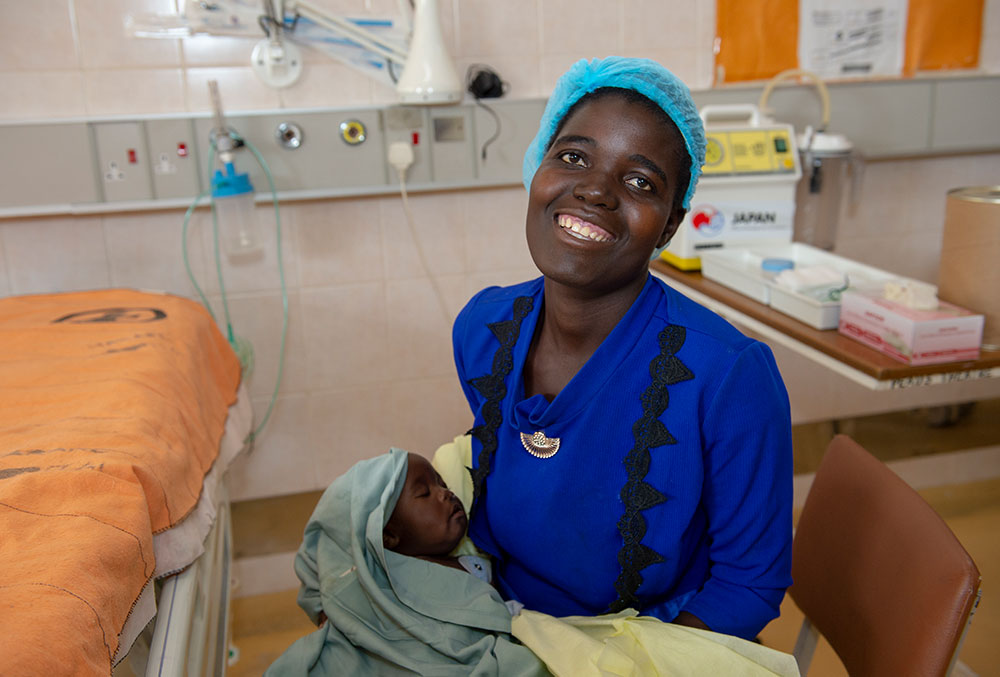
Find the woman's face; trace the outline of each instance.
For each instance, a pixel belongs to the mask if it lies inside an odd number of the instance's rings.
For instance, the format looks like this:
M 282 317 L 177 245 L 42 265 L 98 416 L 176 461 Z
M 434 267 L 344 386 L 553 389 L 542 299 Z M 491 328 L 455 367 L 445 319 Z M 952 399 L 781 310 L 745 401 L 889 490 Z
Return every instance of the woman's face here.
M 534 263 L 547 278 L 586 292 L 606 293 L 644 279 L 652 252 L 670 238 L 683 218 L 684 210 L 674 208 L 674 193 L 687 187 L 676 186 L 680 157 L 686 157 L 682 139 L 651 110 L 612 94 L 581 104 L 568 118 L 542 161 L 531 183 L 526 225 L 527 241 Z
M 459 499 L 448 488 L 428 460 L 422 456 L 410 452 L 405 483 L 393 512 L 383 532 L 384 547 L 401 554 L 415 556 L 446 555 L 455 548 L 465 534 L 468 523 L 467 516 Z

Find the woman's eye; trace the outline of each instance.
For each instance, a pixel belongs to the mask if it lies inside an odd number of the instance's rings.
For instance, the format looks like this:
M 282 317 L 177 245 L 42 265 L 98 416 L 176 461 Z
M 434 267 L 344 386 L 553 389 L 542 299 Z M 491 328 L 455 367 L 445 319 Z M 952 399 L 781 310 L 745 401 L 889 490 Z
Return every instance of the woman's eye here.
M 586 165 L 583 158 L 580 154 L 573 151 L 567 151 L 560 154 L 559 157 L 563 162 L 580 166 Z
M 653 187 L 650 181 L 643 177 L 638 176 L 636 177 L 631 177 L 625 181 L 627 184 L 644 191 L 651 191 Z

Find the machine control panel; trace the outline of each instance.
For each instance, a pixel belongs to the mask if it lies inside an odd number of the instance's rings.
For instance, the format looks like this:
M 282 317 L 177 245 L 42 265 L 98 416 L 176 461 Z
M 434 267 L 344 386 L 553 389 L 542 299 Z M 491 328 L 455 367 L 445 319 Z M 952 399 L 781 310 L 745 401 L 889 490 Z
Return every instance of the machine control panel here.
M 705 175 L 735 175 L 781 173 L 795 173 L 794 147 L 787 129 L 753 129 L 706 131 L 706 160 L 702 170 Z

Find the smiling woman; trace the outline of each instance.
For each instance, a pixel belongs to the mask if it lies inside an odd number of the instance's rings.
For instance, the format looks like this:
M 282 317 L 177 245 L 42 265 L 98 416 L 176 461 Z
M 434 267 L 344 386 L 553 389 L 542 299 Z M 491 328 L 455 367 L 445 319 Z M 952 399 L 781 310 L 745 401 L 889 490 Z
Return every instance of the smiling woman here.
M 646 59 L 609 58 L 576 63 L 558 82 L 524 162 L 525 185 L 530 189 L 525 231 L 531 254 L 543 277 L 511 287 L 485 289 L 471 299 L 456 321 L 453 334 L 456 366 L 476 423 L 471 432 L 474 496 L 469 532 L 474 542 L 496 558 L 495 584 L 504 596 L 551 615 L 594 615 L 634 608 L 641 614 L 751 639 L 775 615 L 790 579 L 791 505 L 791 435 L 787 394 L 769 349 L 649 275 L 648 260 L 673 235 L 689 206 L 704 157 L 704 130 L 687 88 L 662 66 Z

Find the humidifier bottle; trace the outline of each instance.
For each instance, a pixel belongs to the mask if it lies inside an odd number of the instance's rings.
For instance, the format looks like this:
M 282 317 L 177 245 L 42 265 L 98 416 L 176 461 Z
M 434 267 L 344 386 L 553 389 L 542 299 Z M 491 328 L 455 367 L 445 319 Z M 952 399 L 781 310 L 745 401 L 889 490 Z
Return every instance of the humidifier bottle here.
M 225 252 L 230 259 L 242 259 L 255 257 L 263 250 L 258 233 L 254 203 L 254 190 L 247 174 L 236 172 L 231 162 L 226 162 L 223 169 L 217 169 L 212 180 L 212 196 L 220 239 Z

